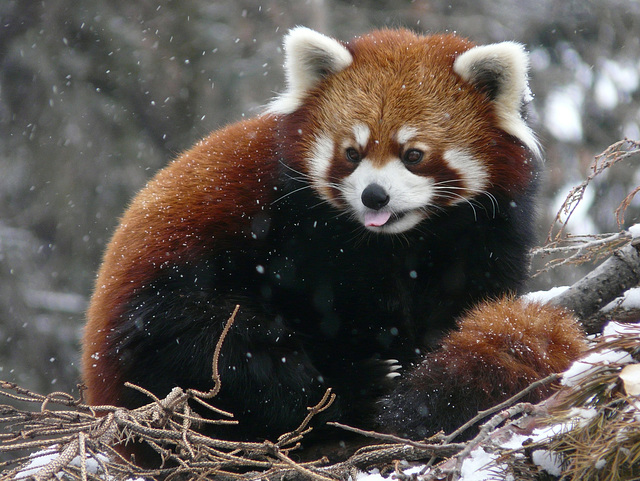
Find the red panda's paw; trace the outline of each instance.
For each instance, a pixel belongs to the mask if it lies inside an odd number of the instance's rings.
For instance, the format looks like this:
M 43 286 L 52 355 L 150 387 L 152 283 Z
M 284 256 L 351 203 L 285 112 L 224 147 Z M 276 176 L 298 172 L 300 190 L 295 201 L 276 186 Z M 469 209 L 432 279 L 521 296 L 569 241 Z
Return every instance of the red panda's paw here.
M 564 310 L 522 299 L 508 298 L 481 304 L 463 317 L 458 324 L 459 329 L 445 337 L 439 349 L 425 356 L 422 363 L 402 377 L 393 391 L 381 400 L 377 422 L 382 430 L 415 439 L 424 438 L 441 430 L 451 432 L 475 415 L 480 410 L 486 409 L 515 395 L 534 381 L 553 373 L 565 370 L 586 347 L 585 336 L 575 319 Z M 547 385 L 529 394 L 525 401 L 537 402 L 551 393 Z

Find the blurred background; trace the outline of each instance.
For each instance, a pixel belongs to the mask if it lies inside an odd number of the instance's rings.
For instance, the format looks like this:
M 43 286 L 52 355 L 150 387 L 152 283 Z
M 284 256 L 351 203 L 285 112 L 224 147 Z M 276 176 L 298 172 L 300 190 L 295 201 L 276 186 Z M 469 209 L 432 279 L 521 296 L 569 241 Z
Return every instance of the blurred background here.
M 377 27 L 407 27 L 420 32 L 454 31 L 479 43 L 515 40 L 524 43 L 532 54 L 531 86 L 535 96 L 531 120 L 545 149 L 547 173 L 539 223 L 542 244 L 556 211 L 570 188 L 584 180 L 594 156 L 625 136 L 640 140 L 640 2 L 633 0 L 540 0 L 533 2 L 497 0 L 433 1 L 409 0 L 364 1 L 318 0 L 296 1 L 190 0 L 170 1 L 148 0 L 1 0 L 0 5 L 0 377 L 43 393 L 60 390 L 73 391 L 78 380 L 79 344 L 85 309 L 104 247 L 132 195 L 157 171 L 183 150 L 215 128 L 257 113 L 283 86 L 281 41 L 288 28 L 302 24 L 344 40 Z M 640 184 L 640 171 L 637 160 L 610 169 L 591 186 L 570 231 L 578 234 L 617 231 L 614 210 L 627 194 Z M 531 287 L 538 289 L 572 282 L 580 273 L 574 268 L 538 277 Z M 627 225 L 638 221 L 640 199 L 633 202 L 626 214 Z

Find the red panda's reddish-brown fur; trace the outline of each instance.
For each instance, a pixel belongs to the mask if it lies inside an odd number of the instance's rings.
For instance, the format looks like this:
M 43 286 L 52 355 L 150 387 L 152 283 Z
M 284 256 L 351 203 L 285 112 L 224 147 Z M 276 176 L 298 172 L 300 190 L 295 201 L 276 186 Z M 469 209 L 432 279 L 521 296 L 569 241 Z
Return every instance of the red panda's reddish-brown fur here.
M 484 396 L 493 400 L 535 377 L 564 366 L 579 349 L 582 337 L 559 312 L 531 307 L 524 315 L 515 314 L 513 301 L 488 304 L 473 312 L 426 361 L 428 368 L 408 369 L 453 326 L 457 317 L 478 302 L 522 290 L 528 267 L 527 252 L 533 241 L 533 219 L 539 160 L 538 145 L 519 113 L 526 89 L 526 56 L 521 46 L 510 43 L 479 47 L 454 35 L 419 36 L 403 29 L 374 32 L 344 44 L 307 29 L 295 29 L 286 42 L 288 90 L 261 115 L 214 132 L 163 169 L 134 198 L 107 248 L 90 304 L 83 342 L 83 372 L 89 403 L 136 407 L 149 400 L 123 385 L 128 380 L 164 397 L 174 385 L 202 390 L 211 388 L 211 359 L 222 327 L 237 303 L 241 308 L 219 354 L 222 388 L 214 404 L 232 411 L 240 422 L 232 428 L 214 426 L 214 434 L 239 439 L 273 439 L 296 426 L 330 386 L 338 396 L 335 403 L 313 421 L 337 420 L 370 428 L 376 421 L 377 399 L 391 388 L 387 359 L 397 359 L 408 372 L 382 404 L 385 408 L 377 418 L 384 430 L 399 432 L 409 426 L 412 437 L 446 427 L 461 419 L 474 404 L 469 402 L 459 410 L 411 411 L 406 404 L 415 399 L 440 408 L 449 388 L 483 392 L 501 379 L 505 390 Z M 541 364 L 531 358 L 527 367 L 508 352 L 512 343 L 547 356 Z M 549 330 L 548 320 L 561 318 L 567 332 Z M 483 319 L 495 319 L 494 330 Z M 516 323 L 504 321 L 507 313 Z
M 422 362 L 405 378 L 401 380 L 393 396 L 392 409 L 382 411 L 381 418 L 383 426 L 392 426 L 397 433 L 425 437 L 441 430 L 450 432 L 478 413 L 521 391 L 534 382 L 552 374 L 564 372 L 587 348 L 583 330 L 571 313 L 561 308 L 519 298 L 508 297 L 479 304 L 461 318 L 456 329 L 447 335 L 438 349 L 426 355 Z M 552 392 L 552 384 L 539 387 L 521 400 L 537 403 Z M 415 422 L 417 412 L 423 413 L 420 424 Z M 400 407 L 396 399 L 402 399 Z
M 277 161 L 269 132 L 274 128 L 274 117 L 267 116 L 232 125 L 207 137 L 158 173 L 134 199 L 121 220 L 104 256 L 87 316 L 88 322 L 85 328 L 83 357 L 84 381 L 88 388 L 86 394 L 89 404 L 118 404 L 123 382 L 118 362 L 102 351 L 123 310 L 135 292 L 151 281 L 162 267 L 192 261 L 201 256 L 204 250 L 216 249 L 221 250 L 234 246 L 251 229 L 243 220 L 253 217 L 278 194 L 269 186 L 274 179 Z M 254 142 L 245 142 L 245 136 L 248 129 L 255 133 Z M 233 188 L 233 195 L 220 195 L 220 189 Z M 243 169 L 237 169 L 238 159 L 242 159 Z
M 506 390 L 522 389 L 542 376 L 564 371 L 586 347 L 581 328 L 571 313 L 557 307 L 544 305 L 525 299 L 505 298 L 501 300 L 482 303 L 463 316 L 457 329 L 444 338 L 441 348 L 435 358 L 453 356 L 458 360 L 446 369 L 458 379 L 477 382 L 478 390 L 488 392 L 501 385 Z M 500 377 L 500 373 L 510 373 L 505 381 Z M 502 355 L 493 357 L 497 352 Z

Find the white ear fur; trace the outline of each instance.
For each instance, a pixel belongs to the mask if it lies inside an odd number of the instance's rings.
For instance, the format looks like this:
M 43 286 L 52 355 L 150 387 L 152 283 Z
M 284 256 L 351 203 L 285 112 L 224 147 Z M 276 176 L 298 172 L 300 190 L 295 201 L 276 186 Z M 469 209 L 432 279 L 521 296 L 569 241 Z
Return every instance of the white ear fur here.
M 528 146 L 536 156 L 540 154 L 540 148 L 534 135 L 522 118 L 520 114 L 523 102 L 530 94 L 528 83 L 529 58 L 527 53 L 522 45 L 514 42 L 503 42 L 487 45 L 474 47 L 458 56 L 453 65 L 454 71 L 467 81 L 484 91 L 495 104 L 501 126 L 504 130 L 518 138 Z
M 353 60 L 351 54 L 341 43 L 336 40 L 305 27 L 297 27 L 289 31 L 284 41 L 285 59 L 285 69 L 287 90 L 271 103 L 268 108 L 269 113 L 286 114 L 291 113 L 299 107 L 305 94 L 329 74 L 337 73 L 349 66 Z

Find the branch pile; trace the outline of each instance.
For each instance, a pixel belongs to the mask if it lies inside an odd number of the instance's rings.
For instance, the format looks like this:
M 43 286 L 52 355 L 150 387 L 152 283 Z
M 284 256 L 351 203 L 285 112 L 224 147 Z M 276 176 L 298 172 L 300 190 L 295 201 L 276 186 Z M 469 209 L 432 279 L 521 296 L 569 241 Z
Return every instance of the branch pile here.
M 70 480 L 107 479 L 115 481 L 143 477 L 147 479 L 201 479 L 212 477 L 223 480 L 320 480 L 355 479 L 356 474 L 373 470 L 402 479 L 415 478 L 421 481 L 462 480 L 471 472 L 487 476 L 481 479 L 534 481 L 562 475 L 565 480 L 633 480 L 640 476 L 640 326 L 628 327 L 621 336 L 601 338 L 591 352 L 562 376 L 554 375 L 537 382 L 518 395 L 478 415 L 448 436 L 441 434 L 423 442 L 416 442 L 389 435 L 363 431 L 334 423 L 335 427 L 355 431 L 369 439 L 372 444 L 361 448 L 345 461 L 330 464 L 325 457 L 302 463 L 295 460 L 295 452 L 307 432 L 310 419 L 330 404 L 333 398 L 330 390 L 294 431 L 281 436 L 276 442 L 251 443 L 225 441 L 204 436 L 193 430 L 184 413 L 191 395 L 176 388 L 168 397 L 135 410 L 100 406 L 101 413 L 64 393 L 40 395 L 6 382 L 0 382 L 0 394 L 15 401 L 25 402 L 36 408 L 20 409 L 6 405 L 0 406 L 0 422 L 10 433 L 0 435 L 0 451 L 30 451 L 29 455 L 0 464 L 3 473 L 0 479 Z M 123 458 L 112 446 L 123 441 L 145 441 L 161 453 L 166 463 L 163 469 L 145 470 Z M 552 397 L 537 405 L 516 402 L 529 390 L 561 378 L 562 388 Z M 481 421 L 479 433 L 466 443 L 454 443 L 457 436 Z

